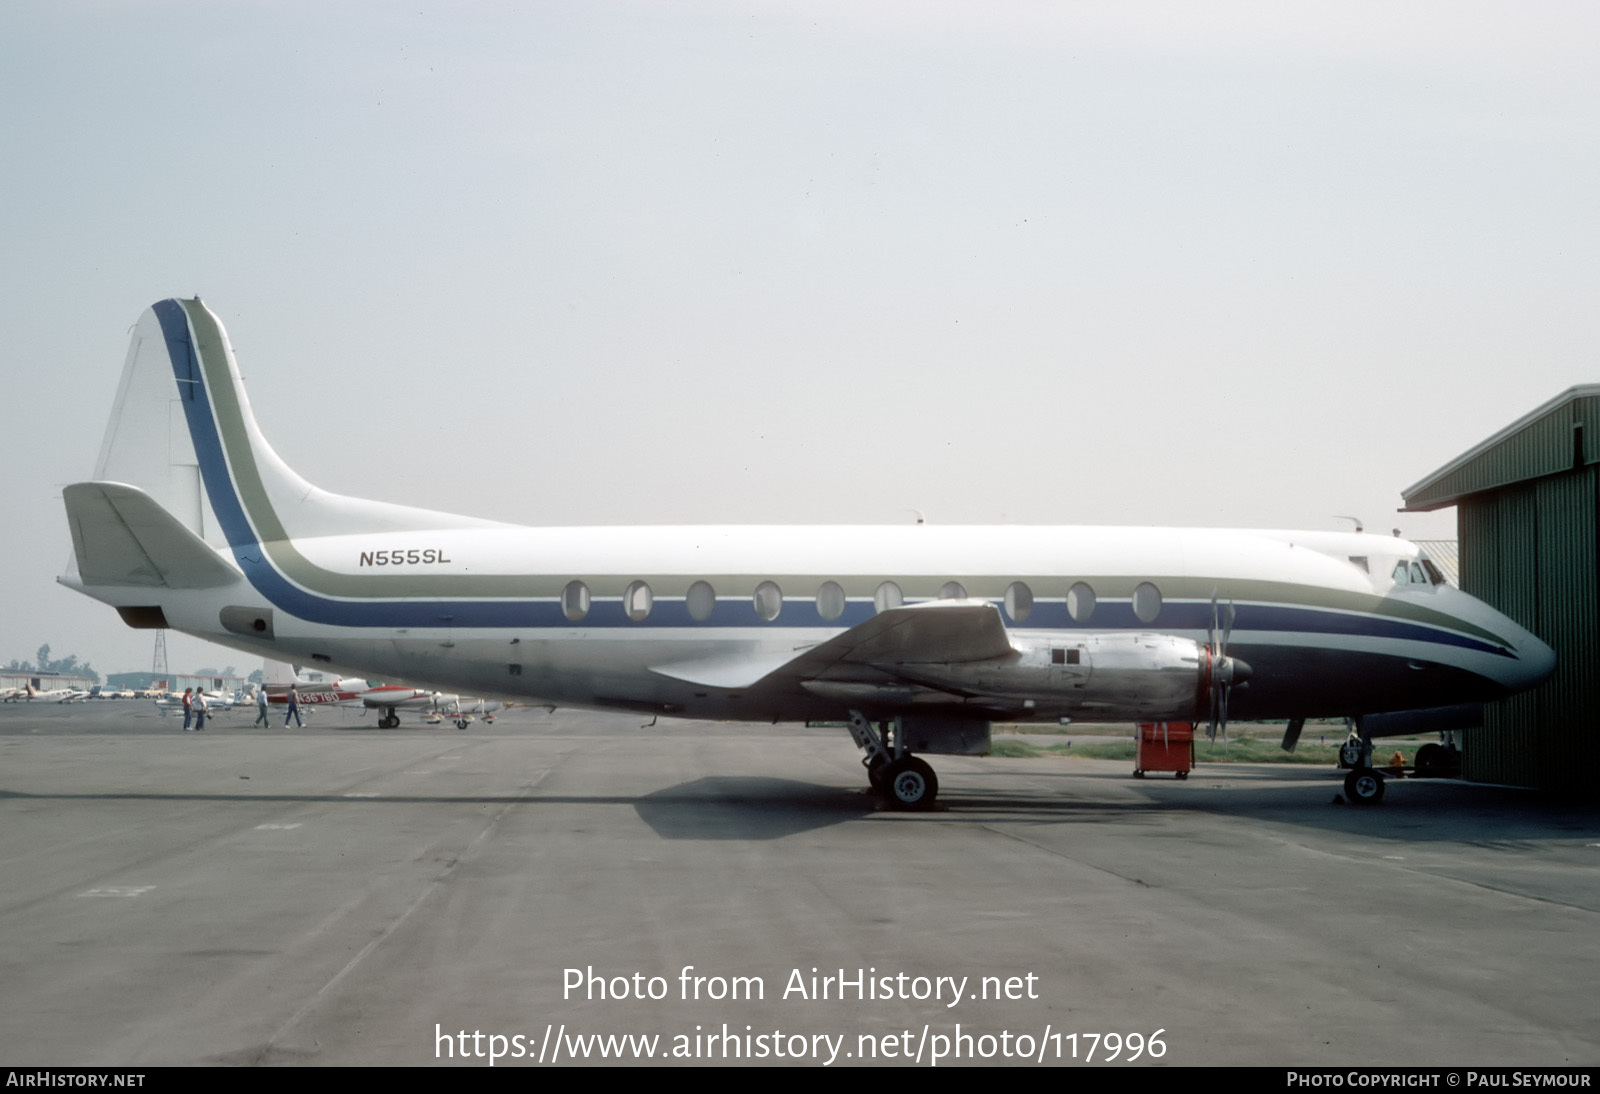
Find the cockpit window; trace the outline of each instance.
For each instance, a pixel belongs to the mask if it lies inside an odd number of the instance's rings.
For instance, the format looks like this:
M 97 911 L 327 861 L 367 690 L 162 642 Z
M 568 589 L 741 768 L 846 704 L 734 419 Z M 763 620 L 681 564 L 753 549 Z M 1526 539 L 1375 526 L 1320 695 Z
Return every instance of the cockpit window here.
M 1444 585 L 1448 583 L 1441 571 L 1429 560 L 1424 557 L 1413 560 L 1401 560 L 1396 563 L 1392 575 L 1395 585 L 1413 585 L 1425 587 L 1437 585 Z

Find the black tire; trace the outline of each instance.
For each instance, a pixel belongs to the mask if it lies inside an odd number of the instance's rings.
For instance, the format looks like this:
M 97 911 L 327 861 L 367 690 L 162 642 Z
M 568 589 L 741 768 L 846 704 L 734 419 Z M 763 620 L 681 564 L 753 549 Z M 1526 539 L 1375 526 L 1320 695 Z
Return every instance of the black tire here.
M 881 775 L 884 795 L 890 807 L 905 811 L 920 811 L 932 808 L 938 792 L 937 778 L 932 768 L 925 762 L 915 756 L 907 756 L 885 765 Z
M 864 760 L 869 784 L 874 791 L 884 791 L 883 771 L 888 765 L 888 761 L 880 755 L 875 755 Z
M 1345 780 L 1344 788 L 1347 799 L 1354 804 L 1367 805 L 1375 805 L 1382 801 L 1385 789 L 1385 779 L 1380 773 L 1370 768 L 1357 768 L 1349 773 Z
M 1415 776 L 1419 778 L 1442 777 L 1447 764 L 1445 758 L 1445 749 L 1439 744 L 1425 744 L 1418 749 L 1414 759 Z
M 1365 749 L 1357 741 L 1348 741 L 1340 747 L 1339 756 L 1340 765 L 1345 768 L 1360 769 L 1363 762 Z
M 1186 780 L 1188 777 L 1188 771 L 1179 771 L 1175 772 L 1176 779 L 1181 780 Z

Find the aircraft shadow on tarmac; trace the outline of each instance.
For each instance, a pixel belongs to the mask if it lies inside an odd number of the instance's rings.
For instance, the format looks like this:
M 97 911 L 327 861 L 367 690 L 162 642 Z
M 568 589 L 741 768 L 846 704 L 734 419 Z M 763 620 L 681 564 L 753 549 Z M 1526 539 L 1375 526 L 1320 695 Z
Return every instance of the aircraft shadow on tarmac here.
M 1407 781 L 1378 808 L 1343 804 L 1337 779 L 1310 777 L 1264 785 L 1235 771 L 1214 780 L 1199 771 L 1185 784 L 1155 778 L 1137 783 L 1137 795 L 1115 793 L 1114 785 L 1128 786 L 1127 776 L 1075 773 L 1033 776 L 1034 786 L 996 785 L 970 772 L 947 788 L 935 810 L 919 813 L 894 813 L 865 788 L 756 776 L 707 776 L 643 795 L 540 794 L 535 790 L 494 794 L 378 794 L 354 798 L 346 794 L 249 793 L 160 793 L 144 792 L 38 793 L 0 788 L 0 800 L 19 800 L 336 804 L 354 807 L 389 804 L 498 804 L 508 808 L 608 804 L 631 807 L 660 838 L 676 840 L 775 840 L 877 815 L 898 823 L 1010 823 L 1139 826 L 1169 825 L 1186 814 L 1204 814 L 1347 834 L 1355 838 L 1506 846 L 1519 840 L 1542 841 L 1592 835 L 1600 823 L 1600 810 L 1589 804 L 1552 801 L 1526 791 L 1442 781 Z
M 751 776 L 710 776 L 661 790 L 636 800 L 635 808 L 640 818 L 664 839 L 711 840 L 766 840 L 777 839 L 863 817 L 882 808 L 878 796 L 858 789 L 845 789 L 776 778 Z

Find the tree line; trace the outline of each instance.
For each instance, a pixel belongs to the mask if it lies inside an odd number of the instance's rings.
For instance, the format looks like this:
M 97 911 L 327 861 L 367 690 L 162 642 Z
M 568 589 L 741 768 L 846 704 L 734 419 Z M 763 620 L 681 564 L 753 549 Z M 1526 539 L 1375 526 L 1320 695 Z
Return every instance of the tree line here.
M 100 683 L 100 674 L 87 662 L 80 662 L 76 654 L 57 659 L 50 657 L 51 649 L 50 644 L 43 644 L 38 650 L 35 662 L 21 661 L 14 659 L 4 667 L 3 671 L 12 672 L 65 675 L 90 678 L 96 684 Z

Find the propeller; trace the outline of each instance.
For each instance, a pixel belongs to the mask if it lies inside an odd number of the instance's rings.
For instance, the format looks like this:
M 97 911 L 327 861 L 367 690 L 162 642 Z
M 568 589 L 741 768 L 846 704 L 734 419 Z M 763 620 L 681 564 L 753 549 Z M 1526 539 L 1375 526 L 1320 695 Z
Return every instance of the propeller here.
M 1214 589 L 1211 602 L 1212 616 L 1207 645 L 1209 675 L 1208 686 L 1210 712 L 1208 736 L 1215 743 L 1218 732 L 1222 734 L 1224 749 L 1227 742 L 1226 729 L 1230 694 L 1235 685 L 1243 685 L 1252 672 L 1251 667 L 1241 659 L 1229 657 L 1226 652 L 1236 616 L 1235 606 L 1230 599 L 1219 623 L 1219 609 L 1218 592 Z

